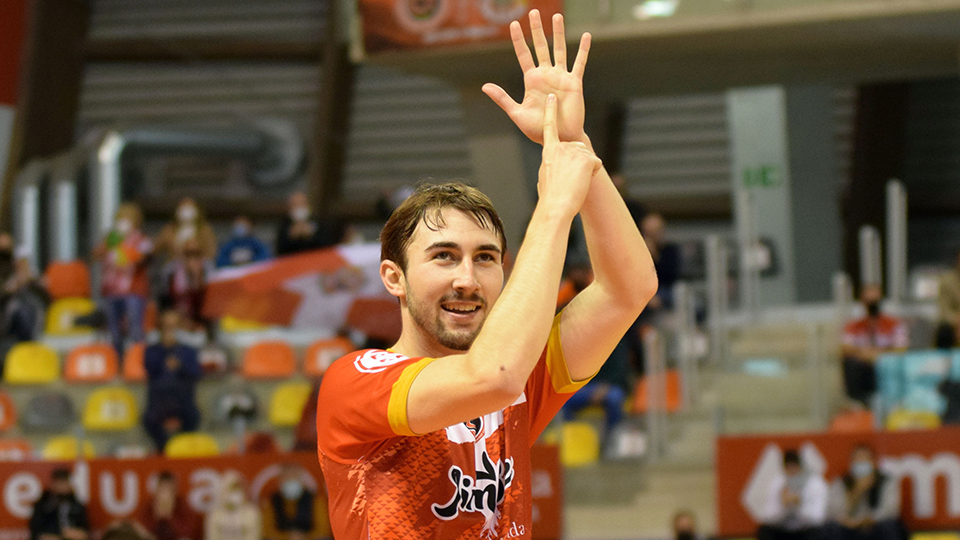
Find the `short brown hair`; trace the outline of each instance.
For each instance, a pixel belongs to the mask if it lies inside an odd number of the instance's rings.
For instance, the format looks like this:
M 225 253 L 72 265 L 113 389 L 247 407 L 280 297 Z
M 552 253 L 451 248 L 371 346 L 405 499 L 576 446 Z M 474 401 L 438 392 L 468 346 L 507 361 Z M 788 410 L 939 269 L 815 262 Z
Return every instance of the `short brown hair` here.
M 449 207 L 471 214 L 483 228 L 493 228 L 500 240 L 502 252 L 506 252 L 506 241 L 502 222 L 488 197 L 477 189 L 458 182 L 440 184 L 422 184 L 399 207 L 394 210 L 381 232 L 381 260 L 390 260 L 396 262 L 405 271 L 407 260 L 405 251 L 409 245 L 417 225 L 422 221 L 430 230 L 435 230 L 444 225 L 441 209 Z

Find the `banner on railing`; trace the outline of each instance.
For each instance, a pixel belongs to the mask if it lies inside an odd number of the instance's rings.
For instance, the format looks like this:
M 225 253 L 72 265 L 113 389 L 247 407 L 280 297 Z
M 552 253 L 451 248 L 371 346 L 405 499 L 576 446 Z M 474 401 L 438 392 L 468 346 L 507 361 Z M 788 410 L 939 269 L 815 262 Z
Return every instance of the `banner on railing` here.
M 284 454 L 249 454 L 190 459 L 170 459 L 159 457 L 140 459 L 100 459 L 66 464 L 74 470 L 73 481 L 78 497 L 87 502 L 91 526 L 98 531 L 117 520 L 138 517 L 151 497 L 158 473 L 167 470 L 177 477 L 181 496 L 197 513 L 204 514 L 210 509 L 216 495 L 220 490 L 220 482 L 226 471 L 235 471 L 245 478 L 252 500 L 261 501 L 277 490 L 281 465 L 291 463 L 302 467 L 306 488 L 325 497 L 323 478 L 316 454 L 307 452 Z M 27 526 L 34 502 L 49 483 L 51 471 L 64 463 L 40 461 L 0 462 L 0 540 L 27 540 L 29 536 Z M 534 538 L 555 540 L 562 536 L 562 480 L 557 447 L 537 445 L 532 448 L 532 483 Z
M 937 430 L 901 432 L 833 433 L 801 435 L 734 437 L 719 437 L 717 443 L 717 511 L 718 535 L 726 537 L 752 536 L 756 533 L 768 487 L 773 477 L 782 471 L 782 452 L 787 449 L 799 450 L 806 467 L 823 474 L 829 483 L 846 472 L 851 451 L 858 445 L 866 443 L 874 448 L 882 470 L 901 484 L 902 516 L 909 527 L 916 530 L 942 530 L 960 528 L 960 428 L 945 428 Z
M 509 22 L 523 19 L 528 11 L 535 8 L 540 9 L 546 22 L 546 32 L 550 32 L 549 18 L 555 13 L 562 13 L 563 0 L 359 0 L 359 6 L 363 23 L 365 48 L 368 53 L 390 50 L 414 49 L 509 39 Z

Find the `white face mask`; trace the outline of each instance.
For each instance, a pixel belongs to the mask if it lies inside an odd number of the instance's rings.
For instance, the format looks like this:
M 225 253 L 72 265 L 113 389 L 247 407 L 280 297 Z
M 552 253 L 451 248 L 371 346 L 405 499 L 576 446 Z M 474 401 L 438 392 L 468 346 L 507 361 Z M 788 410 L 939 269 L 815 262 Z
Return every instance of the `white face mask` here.
M 177 216 L 178 220 L 182 222 L 186 222 L 193 221 L 197 216 L 197 210 L 194 206 L 190 205 L 186 205 L 179 208 L 177 212 Z
M 850 472 L 853 477 L 857 479 L 865 478 L 873 473 L 873 464 L 867 461 L 859 461 L 853 464 L 852 464 Z
M 286 500 L 298 500 L 301 496 L 303 492 L 303 486 L 297 479 L 291 479 L 283 482 L 281 486 L 281 493 Z
M 133 229 L 132 222 L 128 219 L 119 219 L 116 223 L 116 229 L 120 234 L 125 235 L 129 234 Z
M 291 210 L 291 218 L 295 221 L 306 221 L 310 216 L 310 209 L 307 207 L 301 206 L 295 208 Z

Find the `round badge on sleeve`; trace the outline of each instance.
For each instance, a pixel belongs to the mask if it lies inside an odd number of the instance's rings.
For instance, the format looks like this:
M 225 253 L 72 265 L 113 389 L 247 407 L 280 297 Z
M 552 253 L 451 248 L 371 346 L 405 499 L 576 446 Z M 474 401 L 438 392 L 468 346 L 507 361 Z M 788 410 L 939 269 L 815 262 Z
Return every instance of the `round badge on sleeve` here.
M 409 359 L 409 357 L 395 353 L 379 350 L 372 350 L 365 353 L 356 359 L 354 363 L 358 371 L 365 373 L 376 373 L 384 371 L 387 367 L 404 361 Z

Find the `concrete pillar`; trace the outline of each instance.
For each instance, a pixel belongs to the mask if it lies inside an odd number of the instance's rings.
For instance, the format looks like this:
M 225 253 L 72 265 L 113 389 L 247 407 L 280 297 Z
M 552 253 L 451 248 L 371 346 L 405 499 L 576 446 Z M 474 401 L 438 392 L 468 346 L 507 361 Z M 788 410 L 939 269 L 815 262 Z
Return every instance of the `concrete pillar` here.
M 530 145 L 539 146 L 529 142 L 502 110 L 476 88 L 462 90 L 468 143 L 473 171 L 473 184 L 491 198 L 503 222 L 510 252 L 515 255 L 520 245 L 535 203 L 536 168 L 532 169 L 532 179 L 530 173 L 534 150 Z M 535 155 L 539 166 L 539 149 Z
M 756 303 L 760 307 L 830 299 L 833 273 L 841 269 L 841 248 L 842 236 L 839 205 L 839 181 L 833 115 L 833 90 L 828 86 L 787 87 L 770 86 L 729 90 L 727 97 L 732 159 L 735 222 L 740 243 L 749 243 L 751 238 L 767 239 L 773 243 L 778 272 L 775 276 L 760 277 L 756 293 Z

